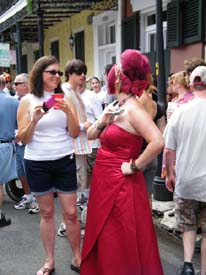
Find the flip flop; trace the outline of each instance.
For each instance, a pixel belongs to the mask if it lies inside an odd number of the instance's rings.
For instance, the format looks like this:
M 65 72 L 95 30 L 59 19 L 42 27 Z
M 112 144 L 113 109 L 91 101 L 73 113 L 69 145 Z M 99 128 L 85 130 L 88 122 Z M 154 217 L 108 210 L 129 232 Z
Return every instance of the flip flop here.
M 55 268 L 49 268 L 43 267 L 36 273 L 39 274 L 37 273 L 42 272 L 42 274 L 40 275 L 46 275 L 44 274 L 51 275 L 55 270 Z
M 74 272 L 80 273 L 80 267 L 76 266 L 72 264 L 70 266 L 71 270 L 76 271 Z

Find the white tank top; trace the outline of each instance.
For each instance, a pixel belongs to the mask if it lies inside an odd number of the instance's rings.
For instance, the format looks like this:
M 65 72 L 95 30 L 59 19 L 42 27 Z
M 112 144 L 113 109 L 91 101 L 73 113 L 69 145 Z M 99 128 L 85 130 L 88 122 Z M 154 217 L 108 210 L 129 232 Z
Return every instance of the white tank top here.
M 59 110 L 54 110 L 52 107 L 47 113 L 47 114 L 42 117 L 37 124 L 31 141 L 26 145 L 25 152 L 25 159 L 32 160 L 40 161 L 45 160 L 55 160 L 71 154 L 75 151 L 74 150 L 72 139 L 67 130 L 67 119 L 66 115 L 63 111 Z M 49 98 L 53 93 L 51 92 L 44 92 L 43 97 L 39 98 L 32 94 L 27 94 L 24 98 L 30 100 L 30 108 L 31 118 L 35 106 Z

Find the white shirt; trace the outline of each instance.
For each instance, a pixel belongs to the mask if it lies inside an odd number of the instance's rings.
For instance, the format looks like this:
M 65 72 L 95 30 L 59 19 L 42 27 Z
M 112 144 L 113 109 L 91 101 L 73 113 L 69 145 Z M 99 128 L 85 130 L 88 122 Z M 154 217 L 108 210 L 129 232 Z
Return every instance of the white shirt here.
M 105 90 L 100 90 L 100 92 L 96 93 L 93 91 L 94 92 L 101 103 L 103 105 L 104 105 L 106 101 L 106 97 L 107 93 Z
M 66 114 L 62 111 L 51 108 L 38 122 L 35 129 L 32 139 L 26 146 L 25 151 L 25 159 L 40 161 L 41 160 L 54 160 L 59 159 L 74 152 L 74 149 L 72 139 L 67 130 L 67 119 Z M 44 92 L 44 96 L 40 98 L 37 97 L 32 94 L 25 95 L 24 99 L 29 99 L 31 105 L 30 108 L 31 118 L 35 106 L 49 98 L 53 94 L 50 92 Z
M 83 101 L 84 102 L 87 119 L 89 121 L 93 124 L 100 116 L 101 115 L 103 110 L 100 102 L 95 93 L 87 89 L 82 93 L 81 92 L 81 97 Z M 100 142 L 99 139 L 96 139 L 91 141 L 90 140 L 92 148 L 97 148 L 100 146 Z
M 181 107 L 176 109 L 171 117 L 167 127 L 167 133 L 165 137 L 165 147 L 172 150 L 176 150 L 176 166 L 175 164 L 176 180 L 175 193 L 177 197 L 206 202 L 206 99 L 196 98 Z

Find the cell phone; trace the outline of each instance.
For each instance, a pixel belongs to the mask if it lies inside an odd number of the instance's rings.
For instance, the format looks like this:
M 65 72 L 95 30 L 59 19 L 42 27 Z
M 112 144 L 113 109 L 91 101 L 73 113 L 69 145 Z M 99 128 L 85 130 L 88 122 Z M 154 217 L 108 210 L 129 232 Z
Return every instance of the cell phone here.
M 45 111 L 43 112 L 46 112 L 55 105 L 56 102 L 54 97 L 51 96 L 49 99 L 43 102 L 43 107 L 41 108 Z
M 112 104 L 115 108 L 115 110 L 110 114 L 114 115 L 118 115 L 122 113 L 123 111 L 123 109 L 120 109 L 118 105 L 118 100 L 114 100 L 116 101 L 112 102 Z
M 118 115 L 120 114 L 125 110 L 122 109 L 118 109 L 114 111 L 110 114 L 114 115 Z
M 120 102 L 118 100 L 114 100 L 112 103 L 113 106 L 115 106 Z

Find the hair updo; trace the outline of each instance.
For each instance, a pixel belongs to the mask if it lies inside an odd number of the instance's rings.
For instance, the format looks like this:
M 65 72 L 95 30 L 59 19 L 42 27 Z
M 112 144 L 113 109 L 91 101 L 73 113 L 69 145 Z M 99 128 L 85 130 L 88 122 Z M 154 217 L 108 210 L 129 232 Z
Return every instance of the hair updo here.
M 150 63 L 147 57 L 140 52 L 141 51 L 130 49 L 126 49 L 122 54 L 120 60 L 120 64 L 113 66 L 109 73 L 108 78 L 108 94 L 114 94 L 116 90 L 118 90 L 127 94 L 132 93 L 132 94 L 140 96 L 145 88 L 146 89 L 149 83 L 149 75 L 151 74 L 151 70 Z

